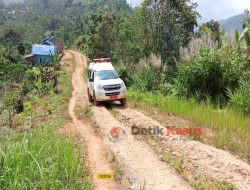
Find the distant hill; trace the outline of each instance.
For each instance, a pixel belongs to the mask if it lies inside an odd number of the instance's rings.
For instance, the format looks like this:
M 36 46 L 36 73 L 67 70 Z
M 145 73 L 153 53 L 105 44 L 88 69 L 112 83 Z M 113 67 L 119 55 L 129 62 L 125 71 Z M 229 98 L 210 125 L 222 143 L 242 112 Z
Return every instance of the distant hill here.
M 231 34 L 235 31 L 233 30 L 237 30 L 241 32 L 242 30 L 242 21 L 246 18 L 246 14 L 241 14 L 234 16 L 224 20 L 218 22 L 223 25 L 226 31 L 230 34 Z

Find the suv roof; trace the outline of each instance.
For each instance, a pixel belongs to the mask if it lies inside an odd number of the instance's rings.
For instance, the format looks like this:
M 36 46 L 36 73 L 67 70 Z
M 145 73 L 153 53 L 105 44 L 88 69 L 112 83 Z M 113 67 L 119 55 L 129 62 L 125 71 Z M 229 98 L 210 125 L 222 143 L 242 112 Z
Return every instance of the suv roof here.
M 92 63 L 94 62 L 90 63 L 89 69 L 92 70 L 96 71 L 109 70 L 115 70 L 112 64 L 111 63 L 111 62 L 94 63 Z

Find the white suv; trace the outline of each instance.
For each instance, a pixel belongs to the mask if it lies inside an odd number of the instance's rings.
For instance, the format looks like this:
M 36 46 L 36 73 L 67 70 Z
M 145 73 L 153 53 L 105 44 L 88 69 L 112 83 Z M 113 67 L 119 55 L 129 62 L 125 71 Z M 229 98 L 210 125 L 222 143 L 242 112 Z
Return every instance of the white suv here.
M 126 98 L 127 90 L 123 80 L 121 80 L 111 63 L 111 59 L 109 58 L 103 58 L 101 59 L 94 59 L 92 63 L 90 63 L 88 70 L 88 90 L 87 88 L 89 101 L 93 101 L 95 106 L 99 105 L 99 102 L 104 101 L 120 101 L 122 106 L 126 106 Z

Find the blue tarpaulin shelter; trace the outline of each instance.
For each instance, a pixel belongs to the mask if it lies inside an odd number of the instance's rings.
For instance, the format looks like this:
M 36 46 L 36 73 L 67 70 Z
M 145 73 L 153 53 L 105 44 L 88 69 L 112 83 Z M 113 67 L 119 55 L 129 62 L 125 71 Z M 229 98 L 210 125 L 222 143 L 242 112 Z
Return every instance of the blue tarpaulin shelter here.
M 39 63 L 48 64 L 52 63 L 52 57 L 56 55 L 56 49 L 54 45 L 40 45 L 36 44 L 32 46 L 32 54 L 34 55 L 34 59 L 36 63 Z
M 32 46 L 32 54 L 35 55 L 50 55 L 54 56 L 56 53 L 56 49 L 54 45 L 40 45 L 36 44 Z

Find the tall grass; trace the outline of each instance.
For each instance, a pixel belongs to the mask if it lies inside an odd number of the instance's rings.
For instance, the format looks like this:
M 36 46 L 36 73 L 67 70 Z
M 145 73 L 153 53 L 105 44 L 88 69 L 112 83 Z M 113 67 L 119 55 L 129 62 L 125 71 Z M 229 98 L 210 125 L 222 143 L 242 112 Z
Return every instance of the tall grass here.
M 210 128 L 216 133 L 215 137 L 208 142 L 217 147 L 231 151 L 233 153 L 243 157 L 250 160 L 250 116 L 244 115 L 243 113 L 237 112 L 231 109 L 227 108 L 222 109 L 216 108 L 209 103 L 198 104 L 195 100 L 191 100 L 179 99 L 173 96 L 164 96 L 160 94 L 148 93 L 143 93 L 130 89 L 128 94 L 128 98 L 130 101 L 143 103 L 142 105 L 152 106 L 157 108 L 164 112 L 172 113 L 174 115 L 179 116 L 188 120 L 192 121 L 194 126 L 205 126 Z M 201 140 L 206 140 L 205 137 L 202 137 Z
M 59 189 L 92 189 L 87 177 L 86 179 L 81 176 L 87 176 L 87 172 L 83 168 L 81 164 L 81 159 L 74 151 L 75 145 L 71 142 L 57 135 L 53 127 L 48 125 L 40 128 L 30 133 L 31 132 L 20 134 L 14 134 L 9 136 L 8 140 L 2 148 L 1 146 L 0 157 L 0 189 Z

